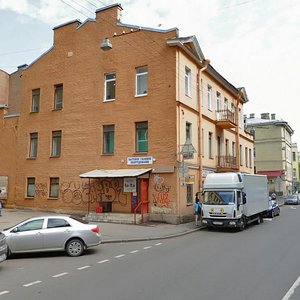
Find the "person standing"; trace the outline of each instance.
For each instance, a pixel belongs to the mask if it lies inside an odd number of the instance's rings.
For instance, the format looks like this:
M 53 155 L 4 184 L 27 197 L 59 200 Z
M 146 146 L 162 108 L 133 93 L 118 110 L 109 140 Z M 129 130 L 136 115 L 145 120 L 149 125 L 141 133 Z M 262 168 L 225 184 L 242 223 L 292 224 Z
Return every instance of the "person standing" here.
M 201 216 L 201 206 L 199 196 L 199 192 L 197 192 L 195 196 L 194 212 L 195 218 L 195 225 L 198 226 L 198 221 L 200 220 Z

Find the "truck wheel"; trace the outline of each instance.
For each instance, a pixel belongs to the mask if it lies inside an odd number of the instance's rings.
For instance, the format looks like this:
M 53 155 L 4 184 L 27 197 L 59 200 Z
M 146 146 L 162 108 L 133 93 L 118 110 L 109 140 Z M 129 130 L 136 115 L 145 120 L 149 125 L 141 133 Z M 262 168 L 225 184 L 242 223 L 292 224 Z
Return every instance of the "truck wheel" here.
M 245 229 L 246 223 L 245 225 L 245 220 L 242 218 L 239 225 L 239 231 L 243 231 Z

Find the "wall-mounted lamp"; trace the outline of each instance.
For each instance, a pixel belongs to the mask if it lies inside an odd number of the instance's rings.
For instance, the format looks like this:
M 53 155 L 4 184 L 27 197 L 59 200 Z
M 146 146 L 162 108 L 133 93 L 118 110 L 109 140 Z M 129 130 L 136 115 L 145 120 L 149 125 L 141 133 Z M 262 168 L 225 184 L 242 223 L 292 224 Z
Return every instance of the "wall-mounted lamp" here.
M 101 44 L 100 48 L 104 51 L 107 51 L 112 49 L 112 45 L 111 41 L 107 38 L 105 38 L 101 43 Z

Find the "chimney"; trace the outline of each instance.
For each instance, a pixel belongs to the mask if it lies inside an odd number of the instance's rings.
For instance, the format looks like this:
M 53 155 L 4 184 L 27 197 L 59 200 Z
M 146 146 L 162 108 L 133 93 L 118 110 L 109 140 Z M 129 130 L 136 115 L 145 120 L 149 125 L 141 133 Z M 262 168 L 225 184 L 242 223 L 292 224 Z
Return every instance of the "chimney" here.
M 270 114 L 268 113 L 261 113 L 261 119 L 270 120 Z
M 117 23 L 115 22 L 120 22 L 121 18 L 121 13 L 123 9 L 121 5 L 122 4 L 114 3 L 116 4 L 109 5 L 96 10 L 96 20 L 99 21 L 104 20 L 109 23 L 110 22 Z
M 249 118 L 253 119 L 254 117 L 255 119 L 255 113 L 251 113 L 249 116 Z
M 276 114 L 274 113 L 272 114 L 271 115 L 271 120 L 276 120 Z

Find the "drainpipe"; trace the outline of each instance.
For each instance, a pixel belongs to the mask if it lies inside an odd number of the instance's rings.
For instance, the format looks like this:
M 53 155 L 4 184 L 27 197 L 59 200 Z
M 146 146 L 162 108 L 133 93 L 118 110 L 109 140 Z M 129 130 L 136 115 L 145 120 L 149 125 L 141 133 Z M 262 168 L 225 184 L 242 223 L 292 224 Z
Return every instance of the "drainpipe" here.
M 240 159 L 241 155 L 240 151 L 239 136 L 239 121 L 238 108 L 240 101 L 241 103 L 241 98 L 242 94 L 240 90 L 238 93 L 238 96 L 236 100 L 235 111 L 235 115 L 236 133 L 236 151 L 237 161 L 236 159 L 238 166 L 238 170 L 240 171 L 241 162 Z
M 199 106 L 198 109 L 199 113 L 198 122 L 198 152 L 199 172 L 199 191 L 202 191 L 202 180 L 203 176 L 202 174 L 203 170 L 202 163 L 202 156 L 203 152 L 202 145 L 202 130 L 201 126 L 202 122 L 201 123 L 202 117 L 202 103 L 203 99 L 201 97 L 201 93 L 200 89 L 202 89 L 201 82 L 202 72 L 206 70 L 210 62 L 210 60 L 206 59 L 207 60 L 203 60 L 203 64 L 202 68 L 198 68 L 197 81 L 197 101 Z M 202 94 L 203 96 L 203 92 L 202 90 Z

